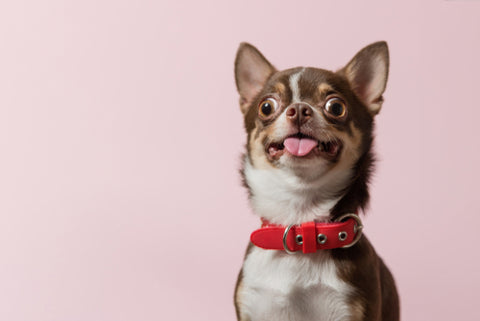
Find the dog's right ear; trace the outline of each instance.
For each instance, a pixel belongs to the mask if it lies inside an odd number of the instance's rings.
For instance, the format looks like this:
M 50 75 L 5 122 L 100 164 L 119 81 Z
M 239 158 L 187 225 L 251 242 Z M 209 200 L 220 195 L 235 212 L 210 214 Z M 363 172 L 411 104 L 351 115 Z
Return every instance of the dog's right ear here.
M 270 76 L 275 72 L 275 69 L 261 53 L 253 46 L 247 43 L 241 43 L 238 49 L 235 61 L 235 77 L 237 89 L 240 95 L 240 106 L 242 113 L 246 114 L 248 107 L 256 96 L 261 90 Z

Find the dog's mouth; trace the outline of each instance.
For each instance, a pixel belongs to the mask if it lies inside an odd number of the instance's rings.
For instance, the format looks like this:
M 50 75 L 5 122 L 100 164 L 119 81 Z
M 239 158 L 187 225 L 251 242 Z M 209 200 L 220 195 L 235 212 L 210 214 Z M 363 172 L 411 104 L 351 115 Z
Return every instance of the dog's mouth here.
M 287 137 L 281 142 L 274 142 L 267 145 L 266 151 L 270 159 L 274 160 L 280 158 L 284 153 L 294 157 L 299 158 L 321 157 L 334 162 L 338 157 L 342 148 L 342 143 L 339 139 L 321 140 L 309 136 L 302 133 L 298 133 Z

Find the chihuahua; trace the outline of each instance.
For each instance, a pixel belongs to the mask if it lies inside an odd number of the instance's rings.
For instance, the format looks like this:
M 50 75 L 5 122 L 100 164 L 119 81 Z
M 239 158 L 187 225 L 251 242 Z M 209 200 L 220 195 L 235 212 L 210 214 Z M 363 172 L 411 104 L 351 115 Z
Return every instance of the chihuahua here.
M 235 77 L 247 136 L 246 151 L 243 158 L 243 181 L 249 192 L 249 199 L 254 212 L 262 221 L 261 227 L 252 233 L 235 291 L 234 301 L 238 320 L 243 321 L 338 321 L 342 320 L 399 321 L 399 300 L 394 280 L 390 272 L 362 232 L 363 225 L 358 213 L 364 211 L 369 200 L 368 185 L 374 162 L 372 149 L 374 120 L 381 108 L 388 75 L 389 56 L 386 42 L 376 42 L 359 51 L 347 65 L 336 72 L 308 67 L 300 67 L 279 71 L 251 44 L 241 43 L 235 61 Z

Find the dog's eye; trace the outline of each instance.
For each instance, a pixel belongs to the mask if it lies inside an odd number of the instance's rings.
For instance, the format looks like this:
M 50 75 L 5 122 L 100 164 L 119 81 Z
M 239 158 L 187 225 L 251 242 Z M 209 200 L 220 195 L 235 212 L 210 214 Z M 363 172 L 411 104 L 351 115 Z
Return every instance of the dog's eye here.
M 346 113 L 346 107 L 344 102 L 339 98 L 332 98 L 327 101 L 325 105 L 325 109 L 329 115 L 330 115 L 336 118 L 341 118 L 345 117 Z
M 259 112 L 260 116 L 264 117 L 268 117 L 274 113 L 277 109 L 278 108 L 278 104 L 276 100 L 272 98 L 266 98 L 268 99 L 264 99 L 259 105 Z

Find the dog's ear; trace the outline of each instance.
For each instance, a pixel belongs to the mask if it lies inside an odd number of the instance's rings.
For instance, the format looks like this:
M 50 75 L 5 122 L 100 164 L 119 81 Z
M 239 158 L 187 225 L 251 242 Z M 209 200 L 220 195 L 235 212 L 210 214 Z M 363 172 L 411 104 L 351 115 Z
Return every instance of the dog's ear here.
M 371 114 L 375 115 L 380 111 L 383 101 L 383 94 L 385 90 L 388 76 L 389 62 L 389 55 L 387 42 L 381 41 L 369 45 L 358 52 L 352 60 L 340 71 L 345 75 L 357 97 L 367 106 Z
M 270 76 L 276 70 L 261 53 L 253 46 L 247 43 L 241 43 L 238 49 L 235 62 L 235 77 L 237 89 L 240 95 L 240 106 L 242 113 L 246 113 L 248 107 L 256 96 L 261 90 Z

